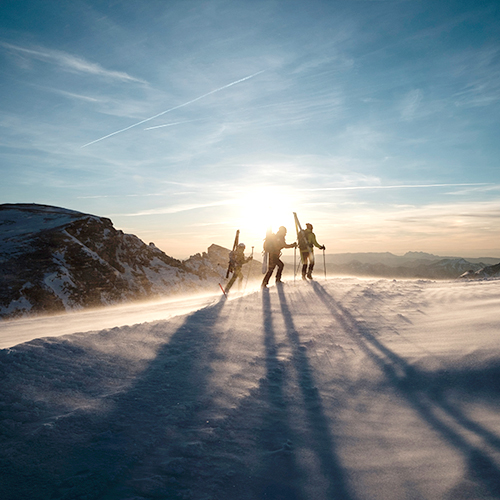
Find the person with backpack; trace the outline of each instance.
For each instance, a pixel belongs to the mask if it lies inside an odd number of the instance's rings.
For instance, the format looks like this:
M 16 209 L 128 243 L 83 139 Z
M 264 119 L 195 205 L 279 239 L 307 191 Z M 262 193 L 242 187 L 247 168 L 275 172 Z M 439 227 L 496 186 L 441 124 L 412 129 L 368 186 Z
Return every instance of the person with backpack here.
M 312 273 L 315 262 L 313 249 L 316 247 L 322 250 L 327 248 L 323 245 L 319 244 L 314 233 L 312 224 L 307 223 L 302 235 L 299 235 L 299 245 L 302 263 L 302 279 L 306 281 L 306 277 L 312 280 Z
M 281 278 L 284 266 L 284 264 L 280 259 L 282 248 L 296 248 L 298 243 L 287 244 L 285 240 L 287 229 L 282 225 L 275 234 L 271 234 L 267 236 L 264 245 L 264 251 L 268 253 L 268 268 L 262 283 L 262 288 L 266 288 L 276 266 L 278 269 L 276 275 L 276 284 L 282 283 Z
M 253 256 L 245 258 L 244 251 L 246 247 L 244 243 L 239 243 L 234 251 L 231 251 L 229 255 L 230 265 L 233 271 L 233 275 L 227 285 L 224 291 L 226 295 L 233 285 L 237 278 L 239 278 L 239 285 L 241 288 L 241 283 L 243 279 L 242 266 L 252 260 Z

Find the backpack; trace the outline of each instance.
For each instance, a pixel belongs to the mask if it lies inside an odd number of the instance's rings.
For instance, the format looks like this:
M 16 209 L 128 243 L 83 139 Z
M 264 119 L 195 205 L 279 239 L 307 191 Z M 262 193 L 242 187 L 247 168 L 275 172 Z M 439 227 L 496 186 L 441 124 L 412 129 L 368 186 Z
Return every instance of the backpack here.
M 304 230 L 300 230 L 298 233 L 298 244 L 299 248 L 302 252 L 309 251 L 310 251 L 311 247 L 311 246 L 308 241 L 307 238 L 306 234 Z
M 236 251 L 230 251 L 229 256 L 229 264 L 230 268 L 234 268 L 237 264 Z
M 265 252 L 272 253 L 277 251 L 278 250 L 278 246 L 276 234 L 272 233 L 268 235 L 267 235 L 264 241 L 264 243 L 263 247 Z

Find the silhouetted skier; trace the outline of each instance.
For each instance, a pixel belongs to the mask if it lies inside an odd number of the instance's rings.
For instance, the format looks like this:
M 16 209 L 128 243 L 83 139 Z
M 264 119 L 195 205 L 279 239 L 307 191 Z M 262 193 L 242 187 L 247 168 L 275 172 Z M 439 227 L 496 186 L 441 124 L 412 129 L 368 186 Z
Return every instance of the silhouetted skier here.
M 253 255 L 245 259 L 244 251 L 246 247 L 244 243 L 239 243 L 234 251 L 231 251 L 229 255 L 230 260 L 230 264 L 233 270 L 233 275 L 227 285 L 224 291 L 227 294 L 233 285 L 237 278 L 239 278 L 239 283 L 240 287 L 243 279 L 242 266 L 253 259 Z
M 285 238 L 287 231 L 285 227 L 281 226 L 276 234 L 270 234 L 266 239 L 264 245 L 264 249 L 268 254 L 269 259 L 268 262 L 268 269 L 265 275 L 261 287 L 266 288 L 268 284 L 275 267 L 279 267 L 276 275 L 276 283 L 282 283 L 281 278 L 284 266 L 284 264 L 280 259 L 282 248 L 296 248 L 297 243 L 287 244 Z
M 313 225 L 307 222 L 306 228 L 303 232 L 303 238 L 299 238 L 299 245 L 302 263 L 302 280 L 307 278 L 312 279 L 312 273 L 315 262 L 313 250 L 314 246 L 322 250 L 325 250 L 325 246 L 318 243 L 315 235 L 313 232 Z

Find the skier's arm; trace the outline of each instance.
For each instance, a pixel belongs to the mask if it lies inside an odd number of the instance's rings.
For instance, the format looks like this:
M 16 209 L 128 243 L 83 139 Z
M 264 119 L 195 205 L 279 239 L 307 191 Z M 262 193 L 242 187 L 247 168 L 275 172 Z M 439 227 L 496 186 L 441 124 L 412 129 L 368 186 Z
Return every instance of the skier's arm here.
M 323 250 L 325 249 L 324 245 L 320 245 L 317 241 L 316 237 L 314 233 L 311 233 L 310 238 L 310 243 L 319 249 Z

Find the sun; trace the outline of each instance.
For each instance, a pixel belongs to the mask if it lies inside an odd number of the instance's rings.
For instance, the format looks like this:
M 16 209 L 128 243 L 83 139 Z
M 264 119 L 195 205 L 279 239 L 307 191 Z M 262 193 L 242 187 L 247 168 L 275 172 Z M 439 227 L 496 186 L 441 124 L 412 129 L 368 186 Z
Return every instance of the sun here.
M 293 198 L 291 194 L 276 187 L 264 187 L 266 188 L 252 189 L 241 193 L 241 197 L 238 201 L 240 212 L 239 228 L 242 241 L 247 240 L 250 242 L 262 242 L 265 237 L 266 233 L 270 228 L 275 233 L 281 225 L 287 227 L 289 239 L 293 242 L 295 232 L 293 214 L 294 209 L 293 204 Z

